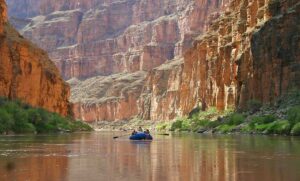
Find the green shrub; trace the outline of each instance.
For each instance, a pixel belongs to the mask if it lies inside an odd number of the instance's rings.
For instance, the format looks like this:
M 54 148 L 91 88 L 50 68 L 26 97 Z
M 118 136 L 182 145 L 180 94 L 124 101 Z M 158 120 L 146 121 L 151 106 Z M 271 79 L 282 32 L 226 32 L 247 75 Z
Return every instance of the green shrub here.
M 300 106 L 295 106 L 291 108 L 288 110 L 288 121 L 293 125 L 300 122 Z
M 163 131 L 167 130 L 168 124 L 169 123 L 161 122 L 163 123 L 158 123 L 156 126 L 156 130 L 159 131 Z
M 191 131 L 191 125 L 190 120 L 186 119 L 183 119 L 182 122 L 181 130 L 179 131 Z
M 243 133 L 249 133 L 253 131 L 253 128 L 249 125 L 247 125 L 243 127 L 242 126 L 241 131 Z
M 289 134 L 291 129 L 291 124 L 286 120 L 278 120 L 273 122 L 267 123 L 255 124 L 254 126 L 254 130 L 260 133 L 271 134 Z M 253 129 L 253 125 L 249 126 L 252 130 Z
M 37 109 L 32 109 L 32 108 L 28 110 L 28 114 L 29 122 L 33 124 L 38 124 L 38 123 L 43 121 L 43 120 L 40 113 Z
M 251 121 L 249 125 L 251 128 L 255 128 L 256 125 L 265 124 L 271 123 L 275 121 L 276 121 L 276 117 L 272 115 L 266 115 L 262 116 L 255 116 L 251 118 Z
M 20 101 L 11 101 L 5 98 L 0 98 L 0 134 L 6 133 L 10 131 L 17 133 L 49 133 L 61 131 L 90 131 L 93 129 L 88 125 L 79 121 L 73 121 L 72 119 L 63 117 L 56 113 L 51 113 L 43 109 L 39 108 L 34 108 L 27 104 L 25 104 Z
M 81 121 L 77 121 L 79 120 L 72 122 L 72 124 L 70 126 L 72 131 L 91 131 L 94 129 L 87 124 Z
M 228 133 L 233 131 L 233 129 L 237 126 L 233 125 L 224 124 L 219 126 L 215 129 L 220 133 Z
M 290 135 L 299 136 L 300 136 L 300 122 L 298 123 L 296 123 L 293 127 L 290 133 L 292 134 Z
M 218 121 L 210 121 L 207 125 L 208 128 L 215 128 L 223 123 L 220 122 Z
M 191 120 L 184 118 L 178 118 L 176 121 L 171 124 L 170 132 L 171 131 L 191 131 Z
M 258 124 L 254 126 L 254 130 L 260 133 L 262 133 L 267 129 L 268 129 L 271 123 L 266 123 L 268 124 Z
M 0 134 L 6 133 L 7 132 L 11 130 L 14 124 L 13 117 L 5 110 L 1 110 L 0 108 Z
M 202 127 L 206 127 L 209 123 L 210 121 L 206 119 L 202 119 L 200 120 L 191 120 L 191 126 L 193 127 L 197 127 L 201 126 Z
M 256 100 L 251 100 L 247 102 L 247 107 L 249 111 L 253 113 L 259 111 L 262 106 L 262 103 L 260 101 Z
M 285 120 L 280 120 L 276 121 L 272 123 L 270 123 L 268 127 L 265 131 L 265 133 L 272 134 L 289 134 L 291 129 L 291 125 L 290 125 L 289 121 Z
M 182 128 L 182 120 L 177 120 L 171 124 L 171 129 L 169 130 L 173 131 L 178 130 Z
M 204 128 L 205 128 L 207 124 L 209 121 L 210 120 L 196 120 L 194 119 L 190 121 L 190 129 L 195 132 L 197 132 L 199 129 Z
M 242 114 L 236 113 L 232 113 L 234 114 L 231 114 L 228 118 L 227 124 L 230 125 L 238 125 L 244 122 L 245 118 Z
M 201 110 L 199 106 L 195 108 L 189 113 L 188 118 L 190 119 L 198 116 L 198 115 Z

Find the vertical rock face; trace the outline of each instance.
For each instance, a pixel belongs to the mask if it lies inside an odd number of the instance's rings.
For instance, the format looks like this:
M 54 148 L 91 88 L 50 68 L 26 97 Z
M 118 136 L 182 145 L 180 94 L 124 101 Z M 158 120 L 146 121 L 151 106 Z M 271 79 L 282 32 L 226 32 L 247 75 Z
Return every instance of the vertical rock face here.
M 140 99 L 140 110 L 139 115 L 141 118 L 154 120 L 165 120 L 172 119 L 178 116 L 186 115 L 196 107 L 202 104 L 210 106 L 215 106 L 221 110 L 233 107 L 240 109 L 246 108 L 248 100 L 258 100 L 264 103 L 271 103 L 278 97 L 286 93 L 291 89 L 300 87 L 300 52 L 299 25 L 300 3 L 294 0 L 284 1 L 266 1 L 252 0 L 250 1 L 232 1 L 227 9 L 221 14 L 214 14 L 211 18 L 211 23 L 206 33 L 196 38 L 193 47 L 188 50 L 184 56 L 183 65 L 162 71 L 158 68 L 153 70 L 148 76 L 143 93 Z M 163 67 L 168 64 L 164 64 L 160 66 Z M 169 83 L 175 83 L 175 86 Z
M 106 120 L 125 120 L 130 119 L 137 115 L 138 113 L 137 101 L 141 93 L 144 82 L 146 76 L 146 72 L 140 71 L 139 72 L 131 73 L 130 74 L 126 73 L 115 74 L 110 76 L 99 76 L 95 77 L 82 81 L 75 79 L 68 80 L 70 84 L 73 88 L 73 93 L 72 91 L 71 101 L 74 102 L 74 111 L 75 117 L 80 118 L 85 121 Z
M 229 107 L 245 108 L 249 100 L 258 100 L 264 103 L 271 103 L 278 97 L 286 93 L 290 89 L 300 87 L 299 77 L 300 69 L 299 67 L 300 63 L 299 14 L 300 3 L 296 1 L 261 1 L 253 0 L 251 1 L 233 1 L 227 11 L 226 11 L 213 21 L 206 33 L 198 38 L 194 43 L 194 47 L 187 51 L 184 57 L 184 65 L 180 87 L 173 99 L 180 99 L 178 105 L 181 105 L 171 115 L 177 112 L 177 115 L 186 115 L 194 108 L 202 103 L 211 106 L 215 106 L 220 109 L 226 109 Z M 150 94 L 156 99 L 154 93 Z M 174 79 L 171 75 L 170 79 Z
M 170 69 L 174 67 L 182 67 L 177 63 L 170 63 L 153 71 L 152 69 L 175 57 L 179 59 L 191 45 L 192 39 L 207 28 L 208 17 L 210 13 L 222 8 L 225 6 L 226 1 L 216 0 L 211 1 L 205 0 L 126 0 L 122 1 L 116 0 L 60 0 L 56 1 L 42 0 L 38 2 L 30 1 L 7 0 L 10 7 L 10 17 L 14 25 L 19 28 L 22 34 L 32 40 L 38 45 L 47 51 L 63 75 L 65 79 L 76 77 L 83 81 L 75 81 L 71 79 L 72 91 L 71 101 L 75 103 L 74 110 L 76 116 L 86 121 L 103 120 L 112 120 L 129 119 L 136 115 L 143 110 L 142 105 L 147 106 L 147 102 L 140 98 L 141 91 L 144 95 L 158 88 L 151 86 L 150 74 L 146 79 L 145 72 L 149 71 L 154 75 L 158 69 L 155 82 L 159 82 L 160 76 L 174 75 L 174 79 L 179 78 L 179 72 Z M 106 80 L 117 81 L 123 77 L 136 77 L 135 73 L 139 73 L 144 71 L 144 76 L 137 76 L 139 84 L 135 78 L 128 80 L 129 91 L 126 84 L 118 82 L 113 82 L 125 86 L 107 88 Z M 170 118 L 163 104 L 151 109 L 153 113 L 157 112 L 153 119 Z M 170 87 L 160 91 L 156 90 L 158 95 L 166 90 L 173 91 L 172 84 L 177 84 L 175 89 L 179 89 L 179 83 L 170 83 Z M 142 89 L 142 84 L 147 81 L 147 88 Z M 81 87 L 90 87 L 88 93 Z M 151 115 L 140 113 L 149 119 Z M 167 102 L 168 96 L 171 100 L 172 93 L 165 98 Z M 102 85 L 100 89 L 96 84 Z M 111 79 L 116 76 L 120 78 Z
M 193 37 L 202 32 L 206 28 L 207 16 L 212 12 L 218 9 L 223 5 L 220 0 L 209 1 L 205 0 L 128 0 L 121 1 L 117 0 L 73 0 L 69 1 L 65 0 L 54 1 L 44 0 L 37 2 L 29 0 L 20 2 L 19 0 L 8 0 L 10 8 L 11 19 L 20 30 L 24 36 L 30 39 L 42 48 L 48 51 L 51 58 L 55 62 L 65 79 L 69 79 L 73 77 L 82 78 L 86 78 L 101 75 L 109 75 L 122 72 L 148 71 L 177 56 L 181 56 L 184 51 L 188 48 Z
M 180 107 L 179 102 L 179 91 L 181 83 L 181 78 L 183 67 L 183 59 L 177 59 L 168 62 L 152 70 L 147 76 L 143 90 L 138 102 L 139 112 L 139 117 L 146 120 L 168 120 L 173 119 L 177 115 L 177 111 Z
M 7 15 L 6 4 L 3 2 L 1 2 L 0 7 L 0 34 L 1 36 L 4 32 L 4 26 L 7 20 Z
M 264 103 L 269 103 L 292 88 L 299 87 L 299 56 L 299 0 L 289 0 L 285 1 L 275 0 L 236 0 L 229 2 L 216 0 L 212 1 L 204 0 L 126 0 L 122 1 L 112 0 L 67 1 L 63 0 L 56 1 L 42 0 L 35 4 L 30 0 L 19 2 L 15 0 L 8 0 L 12 7 L 21 11 L 11 11 L 12 18 L 25 36 L 30 38 L 40 46 L 48 51 L 65 78 L 75 77 L 79 78 L 96 77 L 81 81 L 71 81 L 73 89 L 72 101 L 76 103 L 75 110 L 77 116 L 87 121 L 100 120 L 115 120 L 128 119 L 137 115 L 143 119 L 160 120 L 166 120 L 188 114 L 192 109 L 201 104 L 215 106 L 219 109 L 226 109 L 230 107 L 245 108 L 248 101 L 254 99 L 259 100 Z M 217 10 L 225 10 L 221 13 L 211 13 Z M 32 11 L 27 8 L 19 8 L 32 6 Z M 113 83 L 106 83 L 109 79 Z M 19 19 L 25 17 L 32 19 Z
M 50 111 L 59 113 L 63 115 L 67 115 L 69 110 L 69 104 L 68 100 L 69 94 L 69 86 L 62 80 L 56 67 L 50 60 L 45 52 L 31 44 L 30 42 L 26 40 L 15 30 L 11 27 L 7 21 L 6 10 L 6 5 L 4 0 L 0 0 L 0 95 L 12 99 L 20 99 L 25 102 L 30 104 L 33 106 L 42 107 Z

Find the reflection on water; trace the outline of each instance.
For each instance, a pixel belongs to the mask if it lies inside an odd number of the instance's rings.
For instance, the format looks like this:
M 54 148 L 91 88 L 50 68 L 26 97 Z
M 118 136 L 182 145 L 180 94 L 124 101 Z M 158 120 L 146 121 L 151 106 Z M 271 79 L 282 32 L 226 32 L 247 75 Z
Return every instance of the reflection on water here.
M 132 142 L 124 138 L 112 139 L 113 135 L 109 133 L 87 133 L 83 134 L 60 135 L 54 136 L 22 136 L 0 137 L 0 181 L 20 180 L 43 181 L 85 180 L 89 181 L 108 180 L 157 180 L 188 181 L 192 180 L 211 181 L 253 181 L 257 180 L 268 181 L 300 181 L 300 139 L 289 137 L 247 136 L 229 136 L 187 135 L 157 136 L 153 142 Z

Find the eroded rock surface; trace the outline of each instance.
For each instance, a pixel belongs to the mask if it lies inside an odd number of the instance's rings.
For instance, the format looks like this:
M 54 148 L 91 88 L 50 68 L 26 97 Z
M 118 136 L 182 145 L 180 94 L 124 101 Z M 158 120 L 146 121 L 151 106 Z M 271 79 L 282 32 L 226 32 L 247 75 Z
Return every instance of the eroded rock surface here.
M 30 1 L 8 0 L 10 7 L 10 11 L 11 19 L 25 37 L 29 38 L 42 48 L 48 51 L 51 58 L 55 62 L 65 79 L 69 79 L 73 77 L 82 78 L 86 78 L 99 75 L 110 75 L 116 73 L 141 71 L 148 71 L 177 56 L 181 56 L 184 51 L 190 47 L 192 38 L 205 30 L 207 23 L 207 18 L 210 13 L 217 10 L 224 5 L 226 1 L 216 0 L 212 1 L 202 0 L 128 0 L 121 1 L 117 0 L 70 0 L 48 1 L 50 0 Z
M 138 105 L 139 109 L 139 117 L 145 120 L 152 120 L 156 121 L 163 120 L 169 120 L 175 118 L 177 114 L 180 107 L 179 91 L 182 79 L 183 63 L 183 59 L 177 59 L 168 62 L 152 70 L 147 76 L 144 87 L 143 86 L 143 91 L 139 99 Z
M 47 53 L 29 42 L 20 35 L 7 21 L 6 5 L 4 0 L 0 0 L 0 96 L 7 97 L 11 99 L 20 99 L 25 102 L 30 104 L 33 106 L 42 107 L 50 111 L 59 113 L 63 115 L 67 115 L 70 109 L 68 100 L 70 92 L 69 86 L 66 84 L 60 76 L 59 72 L 55 65 L 49 60 Z
M 133 118 L 137 115 L 138 111 L 137 106 L 137 101 L 141 93 L 145 80 L 146 76 L 146 72 L 142 71 L 132 73 L 124 73 L 116 74 L 109 76 L 98 76 L 82 81 L 75 78 L 68 81 L 72 87 L 72 93 L 71 100 L 74 104 L 74 113 L 76 117 L 88 122 L 100 120 L 105 120 L 109 121 L 116 120 L 127 120 Z
M 205 31 L 210 20 L 208 16 L 213 12 L 224 7 L 227 1 L 216 0 L 212 1 L 202 0 L 126 0 L 122 1 L 116 0 L 74 0 L 69 1 L 63 0 L 56 1 L 42 0 L 37 2 L 28 0 L 27 1 L 9 0 L 10 18 L 15 26 L 19 28 L 22 34 L 32 40 L 48 52 L 66 80 L 75 77 L 81 79 L 90 78 L 79 85 L 92 83 L 89 89 L 96 90 L 89 93 L 89 101 L 83 97 L 79 100 L 74 100 L 75 96 L 79 97 L 85 94 L 83 89 L 78 89 L 77 84 L 72 91 L 72 99 L 75 103 L 74 111 L 77 116 L 87 121 L 102 120 L 128 119 L 137 114 L 138 110 L 142 111 L 143 99 L 138 100 L 141 92 L 147 89 L 139 85 L 140 90 L 124 96 L 129 96 L 126 103 L 119 101 L 110 102 L 109 92 L 99 95 L 101 91 L 109 91 L 105 89 L 94 89 L 92 82 L 94 76 L 98 85 L 103 83 L 98 76 L 105 76 L 109 80 L 112 75 L 119 76 L 121 72 L 130 75 L 143 71 L 148 72 L 169 60 L 179 59 L 190 46 L 193 38 Z M 153 112 L 160 110 L 154 118 L 169 117 L 164 107 L 160 104 L 157 108 L 153 108 Z M 125 97 L 120 95 L 117 89 L 110 89 L 118 97 Z M 130 104 L 132 111 L 121 111 Z M 144 82 L 144 77 L 140 76 L 140 82 Z M 152 89 L 147 78 L 148 89 Z M 161 112 L 165 116 L 160 116 Z
M 203 99 L 208 105 L 215 106 L 220 109 L 225 109 L 231 106 L 235 106 L 242 109 L 246 107 L 248 101 L 253 99 L 261 101 L 263 103 L 270 103 L 293 87 L 299 87 L 299 76 L 300 71 L 299 66 L 300 61 L 299 54 L 300 43 L 299 34 L 299 2 L 294 0 L 284 1 L 265 1 L 254 0 L 250 1 L 233 1 L 227 11 L 214 21 L 210 27 L 208 32 L 197 40 L 193 49 L 186 53 L 180 96 L 183 115 L 187 113 L 199 102 Z
M 255 99 L 265 103 L 270 103 L 290 89 L 299 87 L 299 45 L 299 0 L 282 1 L 278 0 L 232 0 L 226 7 L 227 1 L 187 0 L 167 0 L 157 1 L 145 0 L 103 1 L 99 0 L 81 1 L 53 1 L 43 0 L 33 6 L 34 11 L 19 8 L 29 6 L 32 2 L 28 1 L 15 5 L 17 0 L 10 0 L 14 7 L 21 10 L 14 15 L 14 19 L 21 28 L 24 35 L 31 38 L 39 45 L 47 50 L 63 74 L 65 78 L 77 77 L 82 78 L 98 76 L 84 81 L 73 81 L 74 94 L 72 100 L 77 103 L 75 110 L 77 116 L 87 121 L 100 120 L 115 120 L 128 119 L 136 115 L 143 119 L 160 120 L 168 120 L 179 116 L 186 115 L 197 106 L 204 104 L 208 106 L 215 106 L 220 110 L 235 107 L 239 109 L 245 108 L 249 100 Z M 139 87 L 139 91 L 121 91 L 123 86 L 132 85 L 134 81 L 116 88 L 106 88 L 105 79 L 112 81 L 112 77 L 128 76 L 143 71 L 150 73 L 140 77 L 138 86 L 131 86 L 132 89 Z M 104 86 L 93 91 L 87 96 L 83 94 L 85 85 L 91 91 L 93 87 Z M 133 111 L 124 111 L 126 106 L 131 107 Z M 109 100 L 110 95 L 115 95 L 113 101 Z M 32 19 L 19 19 L 24 16 Z M 77 101 L 74 96 L 83 98 Z

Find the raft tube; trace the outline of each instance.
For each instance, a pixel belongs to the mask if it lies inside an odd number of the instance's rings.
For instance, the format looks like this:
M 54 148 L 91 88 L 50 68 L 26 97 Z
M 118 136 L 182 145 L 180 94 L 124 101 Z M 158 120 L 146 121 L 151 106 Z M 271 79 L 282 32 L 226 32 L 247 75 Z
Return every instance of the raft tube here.
M 153 139 L 151 135 L 150 134 L 140 133 L 136 133 L 136 134 L 129 137 L 130 140 L 152 140 Z

